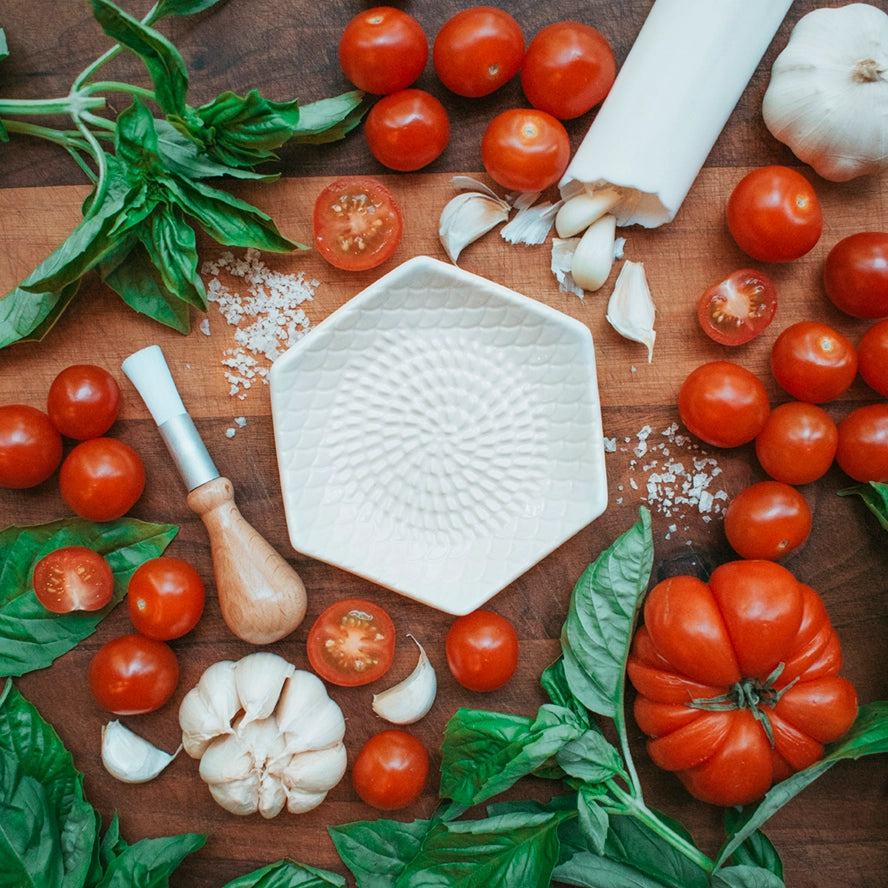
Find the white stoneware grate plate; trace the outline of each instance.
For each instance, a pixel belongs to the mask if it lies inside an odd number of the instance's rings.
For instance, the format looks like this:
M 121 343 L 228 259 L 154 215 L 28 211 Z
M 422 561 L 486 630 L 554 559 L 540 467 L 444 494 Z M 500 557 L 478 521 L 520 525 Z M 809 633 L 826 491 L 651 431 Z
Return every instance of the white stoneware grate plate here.
M 429 257 L 416 257 L 388 273 L 329 316 L 273 364 L 270 379 L 272 416 L 289 536 L 294 549 L 454 615 L 473 611 L 601 514 L 607 501 L 604 449 L 593 342 L 589 329 L 573 318 L 486 279 Z

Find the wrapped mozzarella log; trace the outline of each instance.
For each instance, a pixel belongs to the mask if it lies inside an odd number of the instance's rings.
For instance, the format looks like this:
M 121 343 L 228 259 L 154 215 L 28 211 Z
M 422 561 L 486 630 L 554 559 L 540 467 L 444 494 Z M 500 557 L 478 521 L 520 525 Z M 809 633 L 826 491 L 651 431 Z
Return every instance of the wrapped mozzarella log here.
M 590 189 L 617 187 L 623 195 L 612 210 L 619 226 L 638 224 L 652 229 L 673 219 L 793 0 L 656 0 L 611 89 L 559 184 L 565 200 Z

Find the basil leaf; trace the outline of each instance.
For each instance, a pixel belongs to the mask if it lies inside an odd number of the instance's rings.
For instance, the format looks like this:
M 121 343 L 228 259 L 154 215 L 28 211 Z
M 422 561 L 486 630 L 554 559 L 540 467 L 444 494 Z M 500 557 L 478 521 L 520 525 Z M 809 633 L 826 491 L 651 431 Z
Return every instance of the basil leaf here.
M 33 292 L 17 287 L 0 300 L 0 348 L 24 339 L 39 340 L 48 332 L 79 290 L 79 280 L 76 280 L 56 292 Z
M 711 888 L 786 888 L 783 880 L 768 870 L 757 867 L 743 865 L 721 869 L 714 873 L 711 880 Z
M 200 849 L 206 843 L 206 836 L 192 833 L 168 837 L 144 839 L 125 847 L 118 855 L 111 859 L 97 888 L 162 888 L 169 884 L 169 877 L 187 855 Z
M 138 98 L 118 115 L 115 141 L 116 155 L 118 159 L 128 170 L 131 178 L 133 169 L 140 171 L 148 176 L 162 174 L 163 170 L 158 153 L 158 139 L 154 117 L 142 101 Z
M 858 495 L 867 507 L 877 518 L 883 528 L 888 531 L 888 484 L 881 482 L 870 482 L 838 491 L 838 495 L 844 496 L 851 495 Z
M 338 874 L 322 870 L 290 860 L 280 860 L 229 882 L 222 888 L 324 888 L 324 886 L 335 886 L 335 888 L 345 888 L 346 883 L 345 878 Z
M 299 144 L 324 144 L 343 138 L 359 124 L 372 105 L 372 101 L 365 99 L 364 92 L 352 91 L 337 96 L 320 100 L 300 106 L 298 119 L 292 129 L 292 140 Z
M 355 877 L 358 888 L 391 888 L 406 866 L 418 853 L 425 837 L 434 821 L 418 820 L 409 823 L 380 819 L 375 821 L 355 822 L 328 828 L 339 856 Z
M 180 299 L 204 311 L 208 308 L 206 291 L 198 270 L 199 263 L 194 230 L 186 223 L 177 207 L 155 208 L 150 218 L 150 230 L 141 240 L 151 262 L 159 272 L 161 280 L 165 288 Z
M 553 882 L 586 888 L 651 888 L 667 888 L 666 883 L 643 874 L 631 865 L 612 860 L 589 851 L 578 851 L 557 864 L 552 873 Z
M 588 709 L 573 695 L 566 676 L 563 655 L 557 660 L 544 670 L 541 676 L 541 686 L 553 703 L 570 709 L 585 726 L 591 726 Z
M 556 752 L 556 759 L 561 768 L 568 774 L 589 783 L 602 783 L 616 776 L 627 777 L 621 754 L 604 736 L 596 726 L 585 731 L 582 735 L 566 744 Z
M 215 6 L 221 0 L 159 0 L 155 8 L 155 21 L 165 17 L 187 15 L 200 12 Z M 227 0 L 222 0 L 222 2 L 227 2 Z
M 0 27 L 0 61 L 5 60 L 9 55 L 8 46 L 6 37 L 4 29 Z
M 653 558 L 650 512 L 642 507 L 639 521 L 621 536 L 586 569 L 575 586 L 561 636 L 565 674 L 573 694 L 591 711 L 612 719 L 622 719 L 625 668 L 636 618 L 649 582 Z
M 183 58 L 174 45 L 161 34 L 121 9 L 109 0 L 89 0 L 93 8 L 94 16 L 107 35 L 139 56 L 146 68 L 153 83 L 155 96 L 159 106 L 167 114 L 185 114 L 185 99 L 188 87 L 188 72 Z
M 751 865 L 765 868 L 782 879 L 783 875 L 783 865 L 778 853 L 772 842 L 761 831 L 756 830 L 732 853 L 731 863 L 738 865 Z M 726 834 L 732 835 L 742 828 L 745 817 L 741 810 L 737 808 L 726 808 L 724 814 Z
M 115 522 L 94 523 L 74 518 L 26 528 L 11 527 L 0 533 L 0 675 L 18 676 L 47 666 L 94 632 L 99 623 L 125 596 L 130 576 L 141 563 L 162 553 L 179 529 L 172 525 L 156 525 L 134 519 L 121 519 Z M 111 601 L 101 611 L 52 614 L 37 599 L 31 584 L 31 577 L 35 563 L 50 551 L 69 545 L 84 545 L 106 556 L 114 574 L 114 591 Z

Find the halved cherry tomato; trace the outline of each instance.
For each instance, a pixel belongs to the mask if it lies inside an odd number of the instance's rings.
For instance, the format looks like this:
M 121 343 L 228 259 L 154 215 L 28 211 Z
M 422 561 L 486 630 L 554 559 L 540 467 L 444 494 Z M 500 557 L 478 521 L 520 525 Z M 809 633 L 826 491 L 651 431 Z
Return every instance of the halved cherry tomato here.
M 447 112 L 439 100 L 426 91 L 418 89 L 405 89 L 385 96 L 376 102 L 366 117 L 364 130 L 368 146 L 374 157 L 386 167 L 403 172 L 414 171 L 426 166 L 437 158 L 445 149 L 449 140 L 450 128 Z
M 410 733 L 399 729 L 391 729 L 380 732 L 369 739 L 360 750 L 352 769 L 352 780 L 355 790 L 364 802 L 380 810 L 390 811 L 404 808 L 419 798 L 425 785 L 429 768 L 428 754 L 422 743 Z
M 769 412 L 769 403 L 764 385 L 751 371 L 735 363 L 724 361 L 713 361 L 695 368 L 681 385 L 678 395 L 678 407 L 680 418 L 690 432 L 707 443 L 722 448 L 735 447 L 752 441 L 765 425 Z
M 63 444 L 61 436 L 46 414 L 30 405 L 13 404 L 0 406 L 0 486 L 15 489 L 23 489 L 36 486 L 49 478 L 61 462 L 63 451 Z
M 727 206 L 727 224 L 736 243 L 746 253 L 759 261 L 772 262 L 784 262 L 796 259 L 810 251 L 820 238 L 823 225 L 822 210 L 814 189 L 805 177 L 791 168 L 775 165 L 755 169 L 743 177 L 731 193 Z
M 202 579 L 193 566 L 184 560 L 168 556 L 162 556 L 148 560 L 140 565 L 130 578 L 127 595 L 130 618 L 137 631 L 149 637 L 161 640 L 169 640 L 181 637 L 195 627 L 203 612 L 205 601 L 205 589 Z
M 728 542 L 737 554 L 746 559 L 778 560 L 793 551 L 806 541 L 812 528 L 812 513 L 804 496 L 794 486 L 775 480 L 757 482 L 741 490 L 729 503 L 724 516 L 724 528 Z
M 395 644 L 395 630 L 391 619 L 383 608 L 367 600 L 352 598 L 334 603 L 322 612 L 310 629 L 307 644 L 307 654 L 313 670 L 323 679 L 333 684 L 350 687 L 368 684 L 384 675 L 393 663 Z
M 68 613 L 72 611 L 98 611 L 111 601 L 114 589 L 114 578 L 112 569 L 106 559 L 98 552 L 83 546 L 65 546 L 49 553 L 40 559 L 34 567 L 32 581 L 36 596 L 43 606 L 54 613 Z
M 76 514 L 89 520 L 103 522 L 119 518 L 131 509 L 143 492 L 146 480 L 144 466 L 138 454 L 132 447 L 121 440 L 109 437 L 98 437 L 81 442 L 68 455 L 62 464 L 59 481 L 62 498 Z
M 499 114 L 490 121 L 482 138 L 481 147 L 482 163 L 491 177 L 504 188 L 524 192 L 541 191 L 556 183 L 564 172 L 570 159 L 570 143 L 567 131 L 561 122 L 546 112 L 533 109 L 510 109 Z
M 888 317 L 888 232 L 860 232 L 844 238 L 834 245 L 827 255 L 824 268 L 824 284 L 827 295 L 834 305 L 842 311 L 854 317 L 874 319 Z
M 740 345 L 750 341 L 764 331 L 771 322 L 777 309 L 777 293 L 774 284 L 764 273 L 751 269 L 741 269 L 734 272 L 724 280 L 707 288 L 698 302 L 698 319 L 703 330 L 713 341 L 730 346 Z
M 851 385 L 857 372 L 857 356 L 853 345 L 847 338 L 827 324 L 817 321 L 802 321 L 791 325 L 783 330 L 772 345 L 770 360 L 772 372 L 779 385 L 796 399 L 819 404 L 835 399 Z
M 861 376 L 870 387 L 884 396 L 888 398 L 888 318 L 875 324 L 865 333 L 858 345 L 857 351 L 858 357 L 858 370 Z
M 114 377 L 104 368 L 86 363 L 68 366 L 57 374 L 50 386 L 47 399 L 47 412 L 52 422 L 62 435 L 79 440 L 84 440 L 105 435 L 117 417 L 120 404 L 120 389 Z
M 377 267 L 393 255 L 401 241 L 403 226 L 401 212 L 392 194 L 381 182 L 367 176 L 348 176 L 335 181 L 322 190 L 315 203 L 313 215 L 314 241 L 321 255 L 333 266 L 347 271 L 362 271 Z
M 428 57 L 428 41 L 422 28 L 414 18 L 402 10 L 387 6 L 379 6 L 361 11 L 348 23 L 341 36 L 338 49 L 339 61 L 346 76 L 357 88 L 373 94 L 383 95 L 403 89 L 415 82 L 425 67 Z
M 448 666 L 455 679 L 466 688 L 473 691 L 486 692 L 498 689 L 509 681 L 517 668 L 519 653 L 519 644 L 517 634 L 511 623 L 503 616 L 487 610 L 476 610 L 457 619 L 452 625 L 446 637 L 445 648 Z
M 466 97 L 479 97 L 488 95 L 510 80 L 520 69 L 525 49 L 525 41 L 521 26 L 507 11 L 491 6 L 474 6 L 456 13 L 442 26 L 435 39 L 433 47 L 433 62 L 439 78 L 446 87 L 458 95 Z
M 117 715 L 137 715 L 157 710 L 170 699 L 178 683 L 179 673 L 178 660 L 173 650 L 164 642 L 136 633 L 114 638 L 98 649 L 89 666 L 88 679 L 91 690 L 99 705 Z
M 562 120 L 577 118 L 604 100 L 615 81 L 616 65 L 612 48 L 604 36 L 592 26 L 572 21 L 561 21 L 546 26 L 535 35 L 529 44 L 521 70 L 521 81 L 524 94 L 533 107 L 545 111 Z
M 814 404 L 800 401 L 792 401 L 778 405 L 772 409 L 764 427 L 755 440 L 756 455 L 762 467 L 771 478 L 792 485 L 808 484 L 820 478 L 831 466 L 834 460 L 837 446 L 838 434 L 835 422 L 824 409 Z
M 888 482 L 888 403 L 873 403 L 856 409 L 838 423 L 838 443 L 836 459 L 841 469 L 852 478 L 861 482 Z

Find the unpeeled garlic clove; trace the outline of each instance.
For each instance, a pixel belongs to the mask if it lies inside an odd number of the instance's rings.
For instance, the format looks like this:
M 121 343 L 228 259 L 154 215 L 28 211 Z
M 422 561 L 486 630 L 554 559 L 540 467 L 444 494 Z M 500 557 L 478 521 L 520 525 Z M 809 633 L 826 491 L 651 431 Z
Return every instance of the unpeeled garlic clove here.
M 110 775 L 123 782 L 134 784 L 147 782 L 158 776 L 174 759 L 182 747 L 171 754 L 158 748 L 120 723 L 117 719 L 102 726 L 102 742 L 101 753 L 103 765 Z
M 580 239 L 571 261 L 571 274 L 576 284 L 586 291 L 596 291 L 604 284 L 610 273 L 614 259 L 616 235 L 616 218 L 610 214 L 605 214 L 590 225 Z
M 235 669 L 235 681 L 241 705 L 244 710 L 243 723 L 265 719 L 274 711 L 284 684 L 290 675 L 295 671 L 295 667 L 279 655 L 266 651 L 258 651 L 244 657 L 237 662 Z
M 377 715 L 394 724 L 412 724 L 426 715 L 433 705 L 437 690 L 437 680 L 436 673 L 421 644 L 411 635 L 419 650 L 419 659 L 411 674 L 393 687 L 373 696 L 372 708 Z
M 618 189 L 611 187 L 594 190 L 584 190 L 575 196 L 564 201 L 560 206 L 555 219 L 556 232 L 560 238 L 567 238 L 577 235 L 586 230 L 589 226 L 611 210 L 620 200 L 622 196 Z
M 608 321 L 622 336 L 648 346 L 648 362 L 652 361 L 652 353 L 656 335 L 654 328 L 655 308 L 645 274 L 643 263 L 626 260 L 618 276 L 609 300 L 606 317 Z
M 439 221 L 439 237 L 444 248 L 451 260 L 456 264 L 460 253 L 467 246 L 507 219 L 511 208 L 509 203 L 496 195 L 490 188 L 475 180 L 465 176 L 453 178 L 454 183 L 461 187 L 469 187 L 475 189 L 458 194 L 447 203 L 441 213 Z

